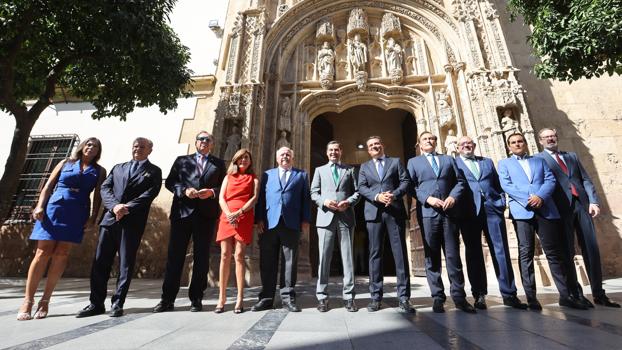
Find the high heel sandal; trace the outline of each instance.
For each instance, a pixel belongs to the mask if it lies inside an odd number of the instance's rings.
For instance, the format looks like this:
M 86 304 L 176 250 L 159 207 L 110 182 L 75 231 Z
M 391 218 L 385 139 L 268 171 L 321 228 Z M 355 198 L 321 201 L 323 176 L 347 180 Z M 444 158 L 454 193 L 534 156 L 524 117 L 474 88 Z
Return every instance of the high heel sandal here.
M 234 313 L 236 314 L 240 314 L 244 312 L 243 302 L 239 304 L 236 304 L 235 308 L 234 309 Z
M 38 304 L 37 309 L 35 313 L 33 318 L 36 319 L 43 319 L 47 317 L 48 313 L 49 304 L 49 300 L 40 300 Z
M 224 306 L 216 306 L 214 310 L 214 314 L 215 313 L 219 314 L 224 312 Z
M 31 320 L 32 318 L 31 314 L 32 310 L 32 306 L 34 305 L 34 300 L 27 300 L 25 299 L 22 305 L 22 306 L 26 306 L 26 311 L 24 312 L 18 312 L 17 316 L 17 320 L 20 321 Z

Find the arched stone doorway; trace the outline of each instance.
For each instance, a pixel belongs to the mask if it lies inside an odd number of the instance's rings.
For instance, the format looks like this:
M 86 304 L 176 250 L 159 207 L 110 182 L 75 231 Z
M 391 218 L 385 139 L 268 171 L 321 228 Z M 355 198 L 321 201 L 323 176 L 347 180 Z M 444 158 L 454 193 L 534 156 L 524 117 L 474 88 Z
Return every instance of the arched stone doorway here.
M 403 109 L 390 109 L 386 110 L 370 105 L 357 105 L 338 112 L 331 111 L 323 113 L 314 117 L 311 123 L 310 154 L 310 173 L 313 174 L 315 168 L 327 162 L 326 151 L 326 144 L 333 139 L 341 142 L 343 151 L 342 156 L 342 162 L 358 168 L 361 164 L 369 160 L 365 144 L 367 138 L 372 135 L 379 136 L 384 140 L 386 155 L 400 158 L 404 162 L 415 155 L 415 150 L 417 127 L 414 116 L 409 112 Z M 363 205 L 362 199 L 356 207 L 357 219 L 354 237 L 355 274 L 360 275 L 367 275 L 368 257 L 367 233 L 362 213 Z M 415 249 L 420 245 L 420 239 L 413 225 L 411 230 L 407 231 L 407 240 L 409 248 L 410 265 L 413 270 L 422 271 L 423 256 L 416 256 L 423 253 Z M 309 238 L 309 259 L 312 275 L 316 277 L 317 271 L 318 248 L 317 235 L 313 222 Z M 395 274 L 392 253 L 387 241 L 385 245 L 385 252 L 383 260 L 384 274 L 390 276 Z M 331 272 L 336 275 L 342 275 L 340 254 L 337 245 L 334 252 Z M 313 218 L 316 212 L 315 206 L 313 210 Z

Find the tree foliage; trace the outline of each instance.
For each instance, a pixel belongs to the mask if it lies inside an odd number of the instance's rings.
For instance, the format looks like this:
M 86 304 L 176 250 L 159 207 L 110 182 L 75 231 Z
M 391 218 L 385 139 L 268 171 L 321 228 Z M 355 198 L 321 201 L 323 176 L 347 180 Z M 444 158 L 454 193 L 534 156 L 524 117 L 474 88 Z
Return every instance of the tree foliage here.
M 177 108 L 177 98 L 190 95 L 184 88 L 191 82 L 191 72 L 186 66 L 190 58 L 189 49 L 182 45 L 168 23 L 168 18 L 177 0 L 1 0 L 0 5 L 0 108 L 16 117 L 16 127 L 10 153 L 0 185 L 0 218 L 6 215 L 6 200 L 11 198 L 17 184 L 18 169 L 22 168 L 26 153 L 28 136 L 41 112 L 50 104 L 57 88 L 62 87 L 73 96 L 92 102 L 96 109 L 92 118 L 117 117 L 123 120 L 136 107 L 158 105 L 161 112 Z
M 534 51 L 535 55 L 539 57 L 541 62 L 535 66 L 535 72 L 539 78 L 549 78 L 572 82 L 581 78 L 598 77 L 606 73 L 609 75 L 622 74 L 622 0 L 509 0 L 509 6 L 510 12 L 514 18 L 519 15 L 523 17 L 525 23 L 532 27 L 532 33 L 529 37 L 529 41 Z

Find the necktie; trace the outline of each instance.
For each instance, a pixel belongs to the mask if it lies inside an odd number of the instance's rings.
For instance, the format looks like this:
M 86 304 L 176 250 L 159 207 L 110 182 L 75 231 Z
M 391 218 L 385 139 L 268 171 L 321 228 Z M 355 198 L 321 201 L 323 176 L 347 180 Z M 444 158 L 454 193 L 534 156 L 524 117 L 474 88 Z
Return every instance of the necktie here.
M 431 157 L 431 166 L 434 172 L 437 177 L 439 176 L 439 168 L 433 153 L 432 155 L 431 153 L 427 155 L 430 157 Z
M 564 174 L 568 176 L 569 175 L 569 171 L 566 165 L 559 155 L 560 154 L 556 152 L 555 155 L 556 160 Z M 578 192 L 574 184 L 571 183 L 571 192 L 573 196 L 578 197 Z
M 133 161 L 130 170 L 130 177 L 133 177 L 137 171 L 138 170 L 139 162 L 137 161 Z
M 377 159 L 377 168 L 378 174 L 380 179 L 382 179 L 384 174 L 384 170 L 383 163 L 382 164 L 383 159 L 382 158 L 378 158 L 380 159 Z
M 198 156 L 197 169 L 199 173 L 199 176 L 201 176 L 205 167 L 205 164 L 206 156 L 199 154 Z
M 337 166 L 336 164 L 333 164 L 331 165 L 332 169 L 332 173 L 333 179 L 335 183 L 335 185 L 337 185 L 339 178 L 339 176 Z
M 284 189 L 287 183 L 287 170 L 284 170 L 280 178 L 281 187 Z
M 478 179 L 480 178 L 480 172 L 477 167 L 475 159 L 467 158 L 467 163 L 469 167 L 469 168 L 477 180 Z

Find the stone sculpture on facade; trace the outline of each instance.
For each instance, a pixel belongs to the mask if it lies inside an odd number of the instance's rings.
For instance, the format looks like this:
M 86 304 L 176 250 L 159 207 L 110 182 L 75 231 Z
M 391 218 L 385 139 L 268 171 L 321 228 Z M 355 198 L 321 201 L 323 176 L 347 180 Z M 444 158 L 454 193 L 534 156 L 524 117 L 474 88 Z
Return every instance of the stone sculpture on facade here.
M 500 122 L 501 130 L 504 136 L 504 141 L 506 141 L 508 136 L 516 132 L 521 132 L 521 130 L 518 121 L 514 117 L 514 110 L 510 107 L 506 107 L 503 111 L 502 116 Z
M 349 59 L 352 69 L 353 76 L 360 91 L 365 91 L 368 75 L 366 71 L 367 55 L 367 49 L 366 45 L 362 42 L 361 43 L 360 34 L 355 34 L 354 39 L 350 42 L 349 55 Z
M 323 89 L 328 89 L 332 86 L 334 78 L 334 72 L 335 54 L 328 42 L 324 42 L 322 48 L 318 53 L 318 63 L 319 69 L 320 83 Z
M 441 88 L 436 94 L 436 99 L 438 108 L 439 116 L 439 122 L 441 126 L 445 126 L 453 120 L 453 114 L 452 109 L 450 103 L 450 97 L 445 88 Z
M 278 130 L 286 131 L 290 132 L 292 128 L 291 127 L 291 101 L 289 97 L 285 96 L 281 103 L 281 107 L 279 116 L 278 121 Z
M 237 126 L 233 126 L 232 129 L 231 134 L 227 137 L 226 142 L 226 147 L 225 152 L 223 156 L 224 160 L 231 160 L 240 147 L 242 137 L 238 130 L 239 130 Z
M 391 78 L 392 83 L 397 84 L 401 83 L 403 76 L 403 72 L 402 68 L 403 64 L 403 51 L 401 47 L 393 38 L 388 38 L 385 52 L 388 71 Z
M 276 148 L 279 149 L 282 147 L 291 147 L 291 145 L 287 138 L 288 132 L 283 130 L 283 131 L 280 132 L 280 137 L 277 141 L 276 144 Z
M 449 129 L 445 138 L 445 141 L 444 145 L 446 150 L 446 154 L 451 156 L 455 158 L 458 152 L 457 149 L 458 138 L 455 135 L 455 133 L 453 129 Z
M 359 8 L 355 8 L 351 10 L 349 17 L 347 29 L 348 29 L 348 33 L 359 32 L 363 32 L 368 33 L 367 15 L 363 9 Z

